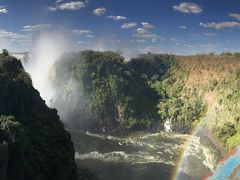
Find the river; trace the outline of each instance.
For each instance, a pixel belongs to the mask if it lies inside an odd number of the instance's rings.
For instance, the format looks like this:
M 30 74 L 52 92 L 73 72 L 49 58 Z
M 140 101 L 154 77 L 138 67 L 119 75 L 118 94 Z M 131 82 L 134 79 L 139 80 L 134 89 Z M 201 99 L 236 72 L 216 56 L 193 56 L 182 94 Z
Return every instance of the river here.
M 80 171 L 84 171 L 89 172 L 88 179 L 99 180 L 160 180 L 176 179 L 174 172 L 178 171 L 178 179 L 181 179 L 185 180 L 190 179 L 196 180 L 200 179 L 210 171 L 216 164 L 220 157 L 219 152 L 215 150 L 215 147 L 207 137 L 197 137 L 195 136 L 178 134 L 170 132 L 161 132 L 152 134 L 139 132 L 125 137 L 116 137 L 104 135 L 80 132 L 78 131 L 70 130 L 75 147 L 76 152 L 75 156 L 76 162 Z M 188 149 L 186 150 L 182 159 L 181 156 L 184 149 Z
M 213 143 L 210 142 L 215 140 L 205 132 L 205 136 L 200 135 L 200 137 L 189 135 L 185 135 L 168 132 L 162 132 L 150 134 L 141 132 L 130 135 L 126 137 L 116 137 L 69 130 L 72 136 L 76 151 L 75 158 L 79 169 L 79 173 L 85 171 L 89 180 L 161 180 L 176 179 L 176 177 L 181 180 L 196 180 L 200 179 L 216 166 L 216 162 L 221 158 L 221 152 L 215 149 L 220 149 L 217 142 Z M 14 55 L 22 61 L 24 66 L 29 72 L 33 72 L 29 64 L 27 64 L 28 58 L 32 54 L 20 54 L 22 53 Z M 50 95 L 46 88 L 51 86 L 42 86 L 44 90 L 38 89 L 41 92 L 45 99 Z M 42 73 L 39 77 L 44 78 L 42 71 L 38 71 Z M 45 97 L 43 92 L 49 94 Z M 39 80 L 34 82 L 39 85 Z M 33 78 L 35 73 L 31 73 Z M 199 130 L 207 129 L 203 127 Z M 209 119 L 205 118 L 205 122 Z M 175 175 L 177 171 L 178 176 Z M 172 128 L 166 128 L 170 130 Z

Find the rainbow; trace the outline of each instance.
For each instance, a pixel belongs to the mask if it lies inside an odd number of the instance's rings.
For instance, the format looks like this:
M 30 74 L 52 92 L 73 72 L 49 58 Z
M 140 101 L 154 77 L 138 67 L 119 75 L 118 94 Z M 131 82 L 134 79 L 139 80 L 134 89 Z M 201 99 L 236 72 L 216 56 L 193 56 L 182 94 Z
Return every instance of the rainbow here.
M 193 143 L 193 137 L 197 135 L 197 134 L 203 127 L 205 125 L 206 119 L 200 122 L 196 126 L 192 131 L 190 134 L 191 136 L 192 134 L 192 138 L 188 140 L 183 149 L 183 150 L 180 155 L 177 161 L 176 167 L 175 168 L 172 174 L 171 180 L 181 180 L 180 176 L 182 171 L 183 167 L 185 167 L 187 161 L 187 157 L 185 156 L 186 154 L 189 150 L 190 144 Z

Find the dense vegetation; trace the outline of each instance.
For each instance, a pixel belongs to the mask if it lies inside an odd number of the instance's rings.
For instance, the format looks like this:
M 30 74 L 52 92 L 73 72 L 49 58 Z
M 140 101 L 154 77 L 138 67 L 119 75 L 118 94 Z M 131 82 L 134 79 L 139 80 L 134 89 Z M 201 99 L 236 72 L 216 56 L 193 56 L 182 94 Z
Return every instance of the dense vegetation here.
M 126 132 L 136 130 L 143 130 L 157 128 L 161 128 L 166 119 L 171 119 L 173 124 L 177 124 L 173 130 L 188 133 L 200 118 L 204 109 L 203 101 L 193 92 L 183 96 L 184 76 L 180 81 L 178 75 L 180 66 L 175 56 L 169 55 L 145 54 L 126 62 L 119 54 L 112 52 L 103 52 L 85 51 L 77 54 L 65 54 L 60 60 L 55 63 L 52 70 L 52 81 L 56 90 L 56 95 L 53 101 L 53 106 L 59 108 L 62 118 L 63 116 L 67 124 L 73 124 L 72 127 L 83 127 L 87 130 L 91 130 L 105 132 Z
M 148 85 L 146 80 L 142 78 L 125 64 L 123 57 L 116 53 L 112 52 L 103 52 L 86 51 L 76 54 L 66 55 L 53 66 L 53 80 L 55 87 L 57 90 L 56 97 L 64 97 L 62 98 L 56 98 L 53 100 L 54 106 L 63 111 L 62 112 L 62 116 L 68 121 L 75 124 L 80 124 L 79 127 L 84 127 L 88 130 L 99 131 L 113 133 L 124 133 L 133 130 L 149 129 L 159 122 L 159 117 L 157 112 L 158 94 Z
M 136 73 L 143 77 L 147 80 L 149 85 L 157 91 L 159 95 L 158 104 L 158 113 L 162 121 L 170 120 L 172 125 L 172 130 L 178 132 L 187 133 L 198 123 L 202 116 L 204 111 L 205 107 L 201 99 L 195 91 L 185 92 L 184 88 L 187 75 L 187 71 L 181 64 L 175 56 L 171 55 L 161 55 L 148 53 L 148 54 L 141 55 L 137 58 L 132 59 L 128 64 Z
M 85 131 L 94 128 L 104 132 L 110 132 L 114 131 L 147 129 L 150 127 L 160 127 L 168 119 L 172 125 L 172 130 L 185 133 L 189 132 L 199 123 L 203 120 L 207 124 L 206 128 L 216 136 L 229 150 L 240 143 L 240 127 L 239 123 L 240 115 L 239 79 L 240 77 L 239 72 L 240 66 L 239 53 L 224 53 L 220 55 L 209 54 L 209 55 L 186 56 L 160 55 L 150 53 L 142 55 L 127 62 L 117 53 L 109 52 L 103 52 L 85 51 L 85 52 L 74 54 L 67 54 L 55 64 L 52 70 L 52 78 L 56 91 L 56 97 L 64 97 L 53 99 L 53 104 L 60 109 L 61 115 L 66 120 L 70 120 L 76 124 L 84 123 Z
M 216 88 L 220 90 L 219 93 L 219 98 L 218 103 L 220 106 L 224 106 L 227 108 L 220 114 L 216 115 L 220 122 L 221 121 L 225 121 L 221 124 L 220 124 L 213 129 L 215 133 L 226 146 L 229 150 L 235 147 L 240 144 L 240 105 L 239 107 L 240 101 L 240 69 L 237 69 L 234 73 L 232 78 L 223 82 L 218 82 L 215 87 Z M 227 117 L 228 118 L 224 120 L 222 119 Z M 221 86 L 221 91 L 220 89 Z
M 158 82 L 154 85 L 158 91 L 161 95 L 162 99 L 160 99 L 160 102 L 158 106 L 159 110 L 159 113 L 162 119 L 168 119 L 170 123 L 171 121 L 172 126 L 172 130 L 175 131 L 185 133 L 189 133 L 193 127 L 199 123 L 201 119 L 204 112 L 205 107 L 201 99 L 195 91 L 187 93 L 184 93 L 183 89 L 184 87 L 184 83 L 182 82 L 176 82 L 177 80 L 172 77 L 170 77 L 165 79 L 161 82 Z
M 37 90 L 33 88 L 30 76 L 25 72 L 20 61 L 8 55 L 8 53 L 5 49 L 1 55 L 0 53 L 0 170 L 1 168 L 0 179 L 17 180 L 15 179 L 24 180 L 57 180 L 55 179 L 63 180 L 76 179 L 76 168 L 74 160 L 74 148 L 69 135 L 64 129 L 63 125 L 60 121 L 56 109 L 49 109 L 41 98 Z
M 169 70 L 174 64 L 175 66 L 177 62 L 176 61 L 175 56 L 171 55 L 163 54 L 153 54 L 149 53 L 147 54 L 143 54 L 136 58 L 131 59 L 127 64 L 133 70 L 139 75 L 144 78 L 148 81 L 152 81 L 161 80 L 169 76 Z

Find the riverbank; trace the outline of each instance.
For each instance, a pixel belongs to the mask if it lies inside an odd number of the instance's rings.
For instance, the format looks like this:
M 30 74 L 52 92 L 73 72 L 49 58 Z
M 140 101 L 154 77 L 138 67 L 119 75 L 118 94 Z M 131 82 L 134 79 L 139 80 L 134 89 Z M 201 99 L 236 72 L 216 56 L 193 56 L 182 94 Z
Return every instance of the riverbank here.
M 211 131 L 211 130 L 208 129 L 206 125 L 204 125 L 200 127 L 197 132 L 196 135 L 197 136 L 201 138 L 207 137 L 211 142 L 214 146 L 217 151 L 219 151 L 220 155 L 221 159 L 222 158 L 226 155 L 228 151 L 227 150 L 219 140 L 215 137 Z

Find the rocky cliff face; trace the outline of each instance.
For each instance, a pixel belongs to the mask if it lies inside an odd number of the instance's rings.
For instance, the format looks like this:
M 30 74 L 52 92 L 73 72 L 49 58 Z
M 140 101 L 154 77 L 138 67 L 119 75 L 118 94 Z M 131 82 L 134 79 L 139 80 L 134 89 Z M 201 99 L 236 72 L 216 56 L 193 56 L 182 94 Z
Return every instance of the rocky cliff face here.
M 33 88 L 30 76 L 25 72 L 20 61 L 13 57 L 9 56 L 7 52 L 2 53 L 4 54 L 0 54 L 0 154 L 0 179 L 8 179 L 13 180 L 17 179 L 42 180 L 57 180 L 72 180 L 76 179 L 76 166 L 74 160 L 74 148 L 69 133 L 64 130 L 64 126 L 60 121 L 56 110 L 48 108 L 45 103 L 41 98 L 38 91 Z

